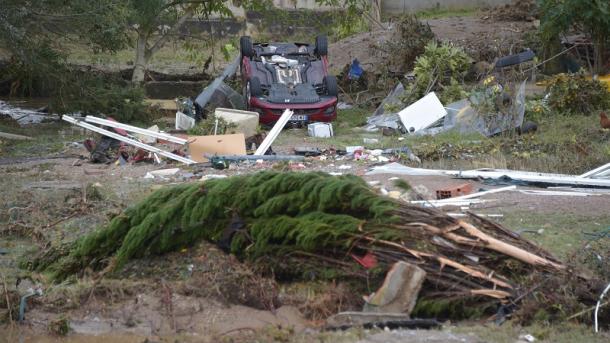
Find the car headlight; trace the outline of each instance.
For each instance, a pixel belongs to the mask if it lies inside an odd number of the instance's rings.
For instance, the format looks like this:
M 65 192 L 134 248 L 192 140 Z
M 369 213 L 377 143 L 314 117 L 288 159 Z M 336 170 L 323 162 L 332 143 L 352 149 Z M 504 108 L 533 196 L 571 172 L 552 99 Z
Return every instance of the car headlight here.
M 333 114 L 335 110 L 335 106 L 331 106 L 327 108 L 324 112 L 325 115 L 331 115 Z

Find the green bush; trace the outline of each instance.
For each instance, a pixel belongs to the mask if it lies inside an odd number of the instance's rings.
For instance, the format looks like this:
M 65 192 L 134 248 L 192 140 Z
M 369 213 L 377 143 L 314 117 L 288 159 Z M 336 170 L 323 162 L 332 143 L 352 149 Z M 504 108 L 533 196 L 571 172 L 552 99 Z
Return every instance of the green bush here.
M 589 115 L 597 111 L 606 109 L 610 107 L 610 94 L 605 86 L 597 80 L 587 78 L 583 73 L 578 74 L 564 74 L 558 75 L 552 78 L 547 86 L 548 100 L 548 105 L 551 111 L 557 114 L 574 115 Z
M 80 111 L 86 114 L 104 114 L 110 116 L 119 121 L 124 122 L 148 122 L 151 118 L 147 111 L 143 101 L 145 97 L 143 88 L 116 80 L 109 80 L 102 77 L 92 75 L 77 83 L 65 89 L 60 90 L 53 100 L 53 108 L 61 113 L 67 113 Z
M 457 47 L 449 43 L 444 43 L 430 42 L 425 48 L 424 53 L 418 57 L 415 62 L 414 73 L 416 78 L 415 82 L 410 85 L 406 93 L 406 98 L 402 100 L 408 105 L 424 96 L 430 91 L 434 91 L 438 93 L 440 98 L 443 103 L 450 103 L 464 98 L 468 95 L 463 88 L 463 80 L 470 68 L 471 60 L 461 47 Z

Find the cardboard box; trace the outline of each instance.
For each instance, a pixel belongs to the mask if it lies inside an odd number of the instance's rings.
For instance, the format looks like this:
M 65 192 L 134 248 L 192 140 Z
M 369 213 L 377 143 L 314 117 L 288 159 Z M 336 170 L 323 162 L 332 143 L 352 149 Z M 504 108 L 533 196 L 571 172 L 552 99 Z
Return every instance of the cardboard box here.
M 206 162 L 209 160 L 204 157 L 204 154 L 231 155 L 246 155 L 245 137 L 243 133 L 238 134 L 207 136 L 188 136 L 188 145 L 191 159 L 197 162 Z

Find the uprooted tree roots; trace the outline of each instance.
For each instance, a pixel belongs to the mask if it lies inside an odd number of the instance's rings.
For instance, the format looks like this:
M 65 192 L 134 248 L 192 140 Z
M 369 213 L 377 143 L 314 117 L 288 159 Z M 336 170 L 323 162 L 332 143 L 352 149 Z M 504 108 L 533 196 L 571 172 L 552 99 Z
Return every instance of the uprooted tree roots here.
M 427 272 L 426 282 L 432 286 L 424 288 L 423 295 L 426 299 L 471 299 L 479 301 L 509 304 L 532 290 L 526 281 L 540 279 L 544 276 L 578 275 L 542 249 L 508 230 L 483 218 L 472 215 L 470 222 L 454 219 L 439 211 L 395 202 L 374 193 L 360 177 L 350 175 L 337 177 L 322 173 L 292 173 L 263 172 L 256 174 L 163 188 L 113 219 L 107 227 L 98 230 L 68 246 L 50 248 L 34 260 L 33 267 L 59 280 L 88 268 L 105 272 L 119 268 L 131 259 L 178 250 L 202 239 L 212 241 L 242 259 L 281 264 L 294 260 L 293 273 L 315 265 L 326 266 L 331 265 L 357 276 L 365 275 L 352 257 L 372 252 L 382 267 L 399 260 L 418 265 Z M 325 273 L 318 273 L 317 277 L 323 278 Z

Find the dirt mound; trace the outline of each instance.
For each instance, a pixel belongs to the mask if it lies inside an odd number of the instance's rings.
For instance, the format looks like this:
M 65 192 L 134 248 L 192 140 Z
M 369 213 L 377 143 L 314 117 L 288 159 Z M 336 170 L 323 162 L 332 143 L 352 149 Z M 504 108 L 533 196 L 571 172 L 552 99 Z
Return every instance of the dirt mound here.
M 530 22 L 539 18 L 538 8 L 535 0 L 516 0 L 509 4 L 502 5 L 493 8 L 484 16 L 495 20 L 506 21 L 525 21 Z
M 392 73 L 405 73 L 410 71 L 417 56 L 423 52 L 426 44 L 435 38 L 429 24 L 418 20 L 414 15 L 405 15 L 396 22 L 389 25 L 387 30 L 379 30 L 355 35 L 342 40 L 331 45 L 329 49 L 331 70 L 336 71 L 343 69 L 356 58 L 363 68 L 378 74 L 388 71 Z
M 374 69 L 388 59 L 388 53 L 381 48 L 386 45 L 394 30 L 378 30 L 354 35 L 329 45 L 329 67 L 333 73 L 337 73 L 345 67 L 345 65 L 349 65 L 354 59 L 358 59 L 362 67 L 366 70 Z
M 509 21 L 501 20 L 492 20 L 490 15 L 486 14 L 486 19 L 475 17 L 450 17 L 426 20 L 422 22 L 429 26 L 438 41 L 448 41 L 464 48 L 471 58 L 477 61 L 483 61 L 492 62 L 495 58 L 513 53 L 519 50 L 524 41 L 523 37 L 525 33 L 534 29 L 533 23 L 524 23 L 523 19 Z M 392 23 L 391 29 L 360 33 L 329 45 L 329 58 L 331 73 L 339 74 L 345 66 L 350 64 L 356 57 L 365 71 L 381 75 L 383 71 L 392 70 L 392 61 L 397 59 L 392 54 L 390 47 L 396 33 L 397 23 Z M 527 11 L 529 16 L 534 11 Z M 525 14 L 520 18 L 526 18 Z M 529 1 L 518 1 L 525 3 Z

